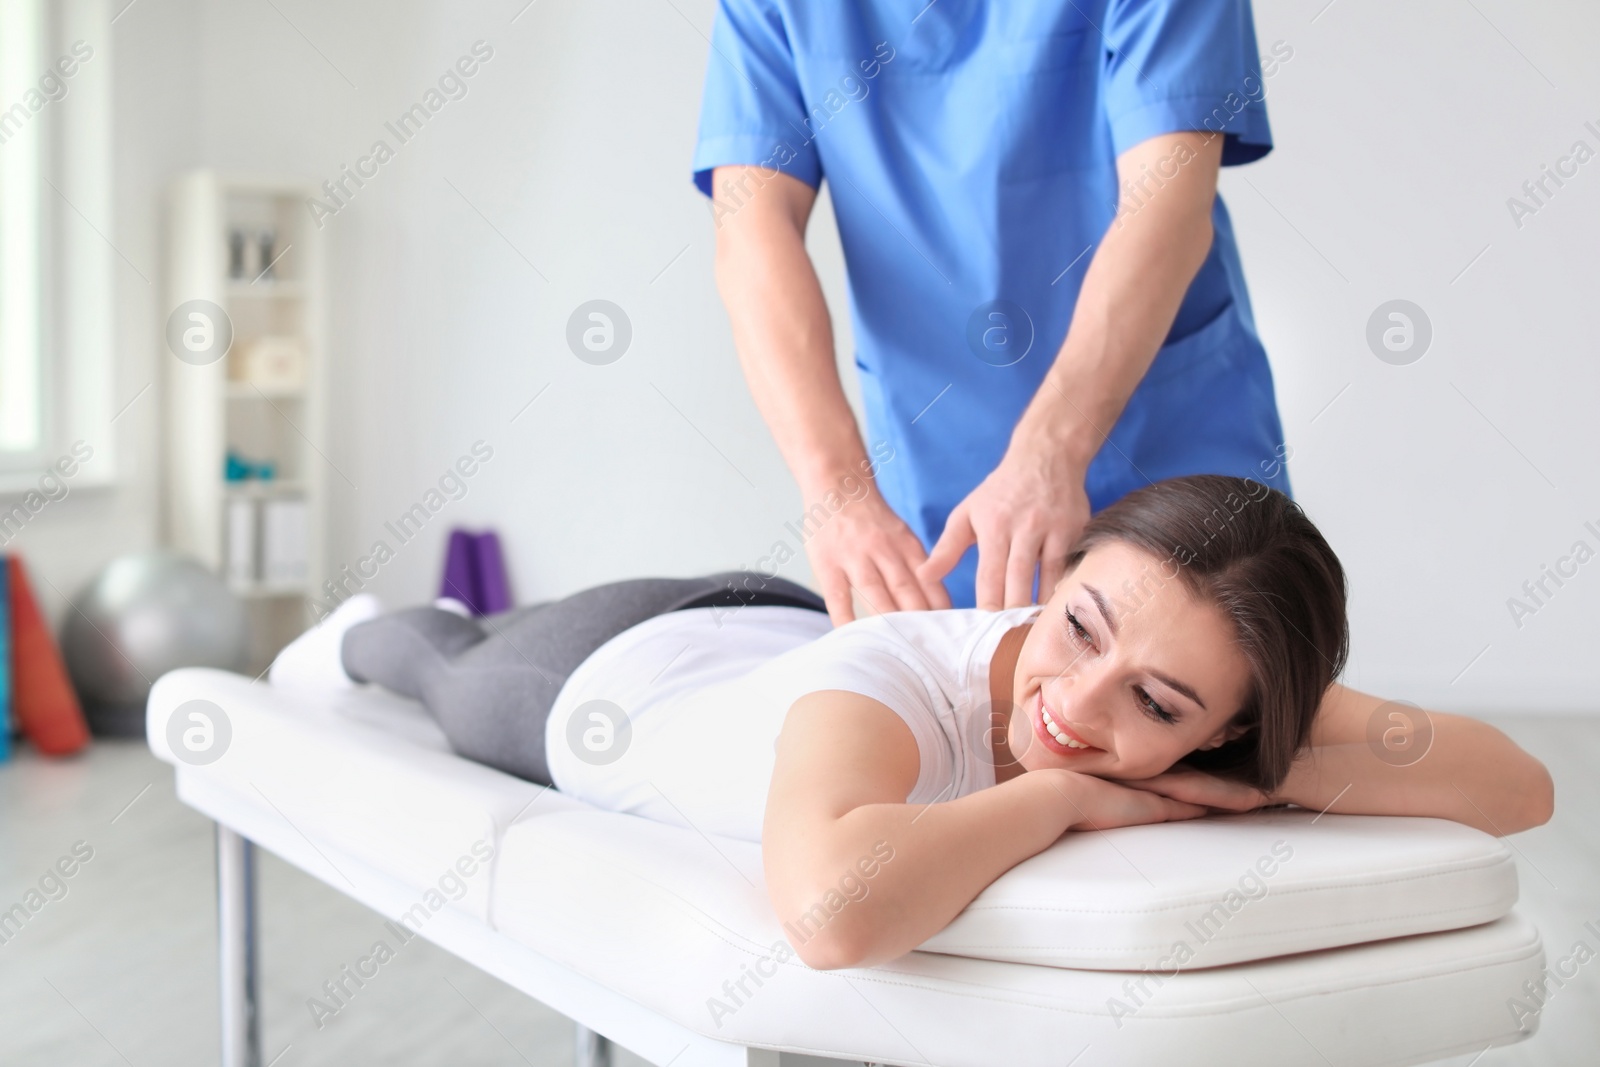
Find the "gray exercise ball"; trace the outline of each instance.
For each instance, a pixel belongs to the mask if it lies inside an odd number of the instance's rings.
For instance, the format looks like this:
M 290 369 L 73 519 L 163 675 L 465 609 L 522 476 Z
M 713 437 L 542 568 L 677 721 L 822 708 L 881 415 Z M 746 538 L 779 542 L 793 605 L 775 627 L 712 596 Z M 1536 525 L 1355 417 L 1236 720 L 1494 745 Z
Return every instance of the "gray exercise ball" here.
M 143 735 L 145 706 L 152 683 L 169 670 L 193 665 L 238 670 L 247 655 L 248 629 L 244 605 L 225 583 L 191 556 L 160 550 L 125 555 L 110 562 L 78 594 L 63 626 L 61 651 L 93 733 L 121 736 Z

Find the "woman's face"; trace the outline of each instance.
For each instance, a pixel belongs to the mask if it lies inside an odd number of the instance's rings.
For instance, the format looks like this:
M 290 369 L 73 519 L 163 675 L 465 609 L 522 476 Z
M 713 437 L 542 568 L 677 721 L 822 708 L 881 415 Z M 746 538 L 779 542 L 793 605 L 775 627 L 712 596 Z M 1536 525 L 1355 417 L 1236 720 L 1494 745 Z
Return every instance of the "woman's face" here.
M 1249 687 L 1249 665 L 1234 643 L 1230 622 L 1216 607 L 1195 601 L 1175 573 L 1175 564 L 1116 541 L 1094 547 L 1059 584 L 1031 625 L 1017 658 L 1007 739 L 1011 753 L 1026 771 L 1060 766 L 1110 778 L 1137 779 L 1155 776 L 1198 747 L 1214 747 L 1238 734 L 1227 725 L 1243 704 Z

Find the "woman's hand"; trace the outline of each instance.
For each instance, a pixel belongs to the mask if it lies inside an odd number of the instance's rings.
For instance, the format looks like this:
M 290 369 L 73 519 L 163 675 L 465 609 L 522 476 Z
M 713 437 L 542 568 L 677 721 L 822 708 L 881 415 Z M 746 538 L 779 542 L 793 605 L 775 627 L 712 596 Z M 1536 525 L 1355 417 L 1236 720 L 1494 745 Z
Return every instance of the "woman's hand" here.
M 1167 797 L 1156 791 L 1131 787 L 1118 782 L 1063 768 L 1042 768 L 1023 777 L 1041 776 L 1068 805 L 1073 821 L 1068 830 L 1098 830 L 1160 822 L 1186 820 L 1209 814 L 1207 807 L 1178 798 Z
M 1232 812 L 1245 812 L 1280 802 L 1276 798 L 1248 784 L 1216 776 L 1194 768 L 1175 765 L 1167 771 L 1146 779 L 1120 780 L 1127 787 L 1210 809 Z

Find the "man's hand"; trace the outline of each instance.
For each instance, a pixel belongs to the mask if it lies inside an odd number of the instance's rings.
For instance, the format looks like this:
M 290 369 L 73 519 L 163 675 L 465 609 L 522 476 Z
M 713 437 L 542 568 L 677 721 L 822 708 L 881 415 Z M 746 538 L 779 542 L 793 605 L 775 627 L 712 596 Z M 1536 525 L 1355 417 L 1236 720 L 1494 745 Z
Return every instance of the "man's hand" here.
M 754 398 L 809 506 L 826 495 L 850 488 L 868 465 L 865 445 L 840 383 L 830 319 L 817 276 L 803 241 L 817 190 L 790 175 L 751 166 L 718 166 L 712 174 L 717 208 L 716 283 L 728 309 L 738 356 Z M 950 599 L 940 582 L 917 580 L 912 571 L 926 557 L 919 540 L 869 484 L 869 490 L 826 518 L 820 530 L 806 541 L 806 552 L 835 626 L 854 620 L 853 586 L 869 613 L 950 607 Z
M 923 582 L 938 581 L 955 566 L 969 546 L 976 542 L 979 550 L 975 595 L 976 606 L 984 611 L 1032 605 L 1034 571 L 1039 570 L 1039 601 L 1047 599 L 1065 571 L 1064 558 L 1091 514 L 1082 468 L 1056 454 L 1028 446 L 1012 446 L 998 466 L 950 513 L 940 537 L 916 575 Z
M 1090 516 L 1084 475 L 1170 332 L 1183 297 L 1211 248 L 1213 208 L 1223 137 L 1203 132 L 1187 131 L 1157 135 L 1124 151 L 1116 161 L 1124 198 L 1086 269 L 1067 334 L 1042 384 L 1019 420 L 1002 463 L 951 514 L 919 577 L 936 578 L 948 573 L 974 540 L 978 545 L 975 603 L 988 610 L 1029 605 L 1034 567 L 1041 565 L 1039 599 L 1047 598 L 1065 569 L 1062 561 Z M 1164 178 L 1157 190 L 1146 187 L 1152 171 Z
M 855 619 L 852 591 L 858 594 L 871 615 L 900 610 L 949 609 L 949 594 L 937 579 L 918 577 L 918 569 L 926 557 L 919 539 L 876 492 L 850 502 L 825 522 L 805 544 L 808 559 L 835 627 Z

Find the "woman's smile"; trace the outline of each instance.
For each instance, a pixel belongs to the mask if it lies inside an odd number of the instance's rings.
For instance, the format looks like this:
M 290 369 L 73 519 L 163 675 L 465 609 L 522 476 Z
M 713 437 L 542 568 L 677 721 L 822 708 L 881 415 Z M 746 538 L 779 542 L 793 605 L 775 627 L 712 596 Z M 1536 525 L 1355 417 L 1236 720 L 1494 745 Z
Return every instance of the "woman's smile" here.
M 1063 756 L 1081 758 L 1104 751 L 1090 744 L 1068 726 L 1059 714 L 1053 714 L 1049 706 L 1044 702 L 1042 690 L 1038 690 L 1027 707 L 1027 716 L 1035 736 L 1044 744 L 1047 751 Z

